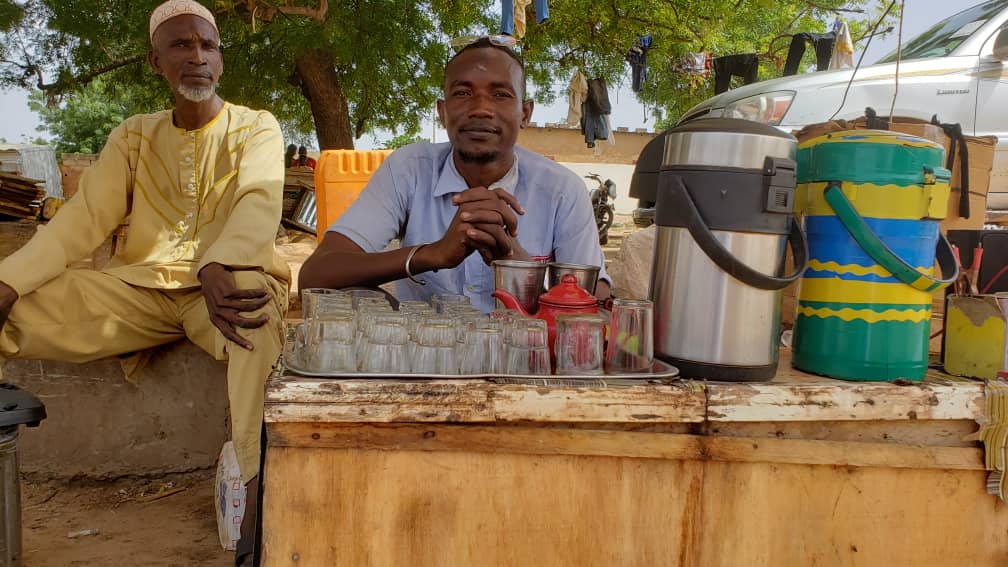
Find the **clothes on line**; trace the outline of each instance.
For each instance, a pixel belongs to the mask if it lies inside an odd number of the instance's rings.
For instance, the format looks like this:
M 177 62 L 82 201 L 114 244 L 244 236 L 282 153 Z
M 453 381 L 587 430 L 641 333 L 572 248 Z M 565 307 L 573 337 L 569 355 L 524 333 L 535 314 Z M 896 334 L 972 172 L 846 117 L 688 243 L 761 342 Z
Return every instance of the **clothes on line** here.
M 516 10 L 516 0 L 501 0 L 501 33 L 509 35 L 515 35 L 516 28 L 515 24 Z M 547 0 L 533 0 L 537 23 L 542 24 L 549 16 L 548 5 Z M 524 35 L 524 12 L 525 8 L 528 4 L 528 0 L 524 0 L 524 3 L 521 9 L 522 27 L 522 35 Z
M 804 32 L 793 35 L 784 68 L 783 76 L 788 76 L 796 74 L 806 47 L 806 43 L 811 43 L 816 53 L 817 71 L 825 70 L 829 68 L 834 46 L 837 36 L 836 32 L 830 32 L 822 34 Z
M 631 87 L 634 92 L 639 92 L 643 89 L 643 85 L 647 80 L 647 53 L 651 46 L 652 39 L 650 34 L 646 34 L 639 37 L 625 58 L 629 62 L 632 72 L 632 82 Z
M 725 92 L 731 88 L 731 77 L 736 76 L 743 78 L 743 84 L 750 84 L 757 81 L 758 75 L 758 59 L 756 53 L 748 53 L 720 57 L 713 59 L 713 65 L 715 80 L 715 95 Z
M 710 55 L 705 52 L 692 52 L 687 54 L 682 58 L 679 69 L 682 73 L 689 75 L 705 75 L 711 66 Z
M 577 125 L 581 123 L 582 113 L 582 109 L 588 94 L 588 84 L 586 76 L 578 68 L 572 77 L 568 89 L 568 103 L 569 101 L 568 113 L 566 121 L 569 126 Z
M 854 48 L 847 23 L 843 21 L 839 21 L 836 32 L 836 41 L 829 67 L 831 69 L 853 68 L 854 64 L 853 60 Z
M 581 127 L 588 148 L 596 148 L 595 142 L 599 140 L 607 140 L 612 144 L 616 143 L 609 121 L 609 116 L 611 112 L 611 106 L 605 81 L 599 77 L 588 81 L 588 90 L 586 99 L 582 107 Z

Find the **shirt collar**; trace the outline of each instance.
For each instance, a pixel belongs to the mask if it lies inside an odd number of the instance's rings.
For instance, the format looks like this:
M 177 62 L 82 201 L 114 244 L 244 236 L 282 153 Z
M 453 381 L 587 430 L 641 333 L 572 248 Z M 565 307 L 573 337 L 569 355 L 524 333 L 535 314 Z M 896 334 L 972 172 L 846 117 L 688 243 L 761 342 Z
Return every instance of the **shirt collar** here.
M 434 197 L 463 192 L 468 189 L 468 185 L 455 166 L 452 151 L 449 151 L 441 170 L 438 180 L 433 192 Z M 516 152 L 512 167 L 498 180 L 490 184 L 489 189 L 501 188 L 513 195 L 518 182 L 518 157 Z

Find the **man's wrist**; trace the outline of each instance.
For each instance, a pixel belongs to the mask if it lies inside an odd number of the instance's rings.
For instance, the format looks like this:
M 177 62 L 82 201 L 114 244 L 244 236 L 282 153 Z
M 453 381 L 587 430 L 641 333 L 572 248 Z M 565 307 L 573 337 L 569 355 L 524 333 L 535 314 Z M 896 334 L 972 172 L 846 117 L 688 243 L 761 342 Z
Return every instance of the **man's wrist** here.
M 439 262 L 436 248 L 437 242 L 433 243 L 423 244 L 416 252 L 410 262 L 410 270 L 413 275 L 430 271 L 436 271 L 442 267 Z
M 513 238 L 512 241 L 512 253 L 508 259 L 528 261 L 532 259 L 532 256 L 519 244 L 518 240 Z
M 229 271 L 228 267 L 222 264 L 215 262 L 211 262 L 201 268 L 197 274 L 197 279 L 202 278 L 206 274 L 215 272 L 220 271 Z

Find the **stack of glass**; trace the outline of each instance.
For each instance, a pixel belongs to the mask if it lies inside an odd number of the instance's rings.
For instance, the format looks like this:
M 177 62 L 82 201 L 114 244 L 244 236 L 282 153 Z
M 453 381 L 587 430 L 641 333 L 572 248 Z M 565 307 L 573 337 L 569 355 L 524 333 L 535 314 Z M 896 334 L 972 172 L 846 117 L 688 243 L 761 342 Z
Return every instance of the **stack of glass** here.
M 477 310 L 465 295 L 435 294 L 430 302 L 404 300 L 395 311 L 384 293 L 368 290 L 336 290 L 313 288 L 302 290 L 303 322 L 288 326 L 284 355 L 287 363 L 292 369 L 324 374 L 348 373 L 450 375 L 549 375 L 554 371 L 545 320 L 523 317 L 518 311 L 499 310 L 486 315 Z M 650 371 L 652 357 L 651 302 L 633 302 L 621 304 L 617 299 L 611 321 L 600 315 L 558 315 L 555 372 L 567 375 L 600 375 L 605 370 L 612 372 L 633 372 Z M 607 353 L 605 339 L 608 328 L 619 335 L 619 341 L 610 341 Z

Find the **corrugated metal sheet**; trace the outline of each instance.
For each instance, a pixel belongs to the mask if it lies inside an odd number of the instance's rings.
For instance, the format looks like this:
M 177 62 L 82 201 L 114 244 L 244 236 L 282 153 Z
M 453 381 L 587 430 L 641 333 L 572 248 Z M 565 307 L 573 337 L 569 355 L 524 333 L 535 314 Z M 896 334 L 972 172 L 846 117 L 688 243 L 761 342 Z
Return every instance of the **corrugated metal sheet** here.
M 62 197 L 62 175 L 56 157 L 55 150 L 50 146 L 0 144 L 0 171 L 11 173 L 30 178 L 44 181 L 47 197 Z

